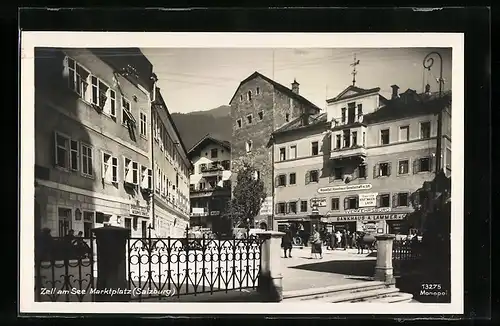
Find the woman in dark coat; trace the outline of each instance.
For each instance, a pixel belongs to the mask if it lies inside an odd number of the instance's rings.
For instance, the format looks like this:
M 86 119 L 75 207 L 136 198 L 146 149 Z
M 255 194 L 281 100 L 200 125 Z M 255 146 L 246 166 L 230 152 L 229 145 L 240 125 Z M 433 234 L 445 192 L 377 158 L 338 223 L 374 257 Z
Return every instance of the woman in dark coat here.
M 282 239 L 281 247 L 283 248 L 284 252 L 284 258 L 292 257 L 291 253 L 292 247 L 292 236 L 291 231 L 288 227 L 285 231 L 285 234 Z M 287 254 L 287 250 L 288 252 L 288 257 Z

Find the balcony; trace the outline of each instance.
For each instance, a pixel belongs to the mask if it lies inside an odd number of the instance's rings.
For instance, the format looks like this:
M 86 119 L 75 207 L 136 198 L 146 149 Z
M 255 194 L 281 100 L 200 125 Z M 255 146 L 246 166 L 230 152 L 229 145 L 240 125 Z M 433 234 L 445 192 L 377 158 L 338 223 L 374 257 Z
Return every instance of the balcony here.
M 355 146 L 347 147 L 337 148 L 331 151 L 330 158 L 331 159 L 338 159 L 353 158 L 357 157 L 361 158 L 365 158 L 366 156 L 366 148 L 360 145 L 353 145 Z
M 218 166 L 202 166 L 201 169 L 201 174 L 204 176 L 213 176 L 222 175 L 224 168 L 220 165 L 216 165 Z
M 218 187 L 220 186 L 212 187 L 208 186 L 206 187 L 193 190 L 190 191 L 190 198 L 210 197 L 217 196 L 230 196 L 231 194 L 231 188 L 230 186 Z

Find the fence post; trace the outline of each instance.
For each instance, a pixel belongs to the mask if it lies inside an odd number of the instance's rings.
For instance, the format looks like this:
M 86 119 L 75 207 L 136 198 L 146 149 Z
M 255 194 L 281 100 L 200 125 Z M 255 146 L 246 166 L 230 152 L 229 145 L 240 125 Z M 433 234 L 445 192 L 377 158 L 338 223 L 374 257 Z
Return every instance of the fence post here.
M 258 236 L 262 242 L 260 250 L 261 258 L 258 285 L 258 292 L 264 296 L 264 300 L 268 302 L 279 302 L 283 300 L 283 296 L 281 262 L 281 239 L 285 233 L 274 231 L 259 231 Z
M 126 264 L 126 242 L 129 235 L 129 229 L 107 225 L 106 226 L 92 229 L 96 237 L 97 249 L 97 288 L 98 292 L 95 296 L 96 301 L 113 302 L 126 302 L 130 301 L 130 295 L 126 294 L 127 285 Z M 116 290 L 116 293 L 111 291 Z
M 375 236 L 377 243 L 377 257 L 374 277 L 376 281 L 380 281 L 384 282 L 388 285 L 393 286 L 395 285 L 395 280 L 393 270 L 392 260 L 393 252 L 392 252 L 395 235 L 389 234 L 384 234 Z

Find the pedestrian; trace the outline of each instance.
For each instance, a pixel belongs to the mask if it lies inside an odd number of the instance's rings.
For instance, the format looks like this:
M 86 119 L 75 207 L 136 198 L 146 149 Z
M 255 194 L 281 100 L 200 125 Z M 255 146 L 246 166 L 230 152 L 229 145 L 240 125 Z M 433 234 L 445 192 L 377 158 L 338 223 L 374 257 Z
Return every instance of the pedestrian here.
M 284 258 L 292 258 L 291 252 L 292 250 L 292 237 L 291 230 L 287 227 L 285 231 L 285 234 L 282 239 L 281 247 L 283 248 L 284 252 Z M 287 257 L 287 253 L 288 251 L 288 255 Z
M 335 249 L 336 239 L 334 232 L 333 231 L 329 234 L 330 240 L 330 249 L 333 250 Z
M 322 243 L 321 238 L 316 226 L 314 224 L 311 239 L 311 258 L 316 257 L 319 253 L 319 258 L 322 259 Z
M 336 248 L 340 248 L 341 244 L 342 238 L 341 234 L 339 230 L 337 230 L 335 234 L 336 238 Z

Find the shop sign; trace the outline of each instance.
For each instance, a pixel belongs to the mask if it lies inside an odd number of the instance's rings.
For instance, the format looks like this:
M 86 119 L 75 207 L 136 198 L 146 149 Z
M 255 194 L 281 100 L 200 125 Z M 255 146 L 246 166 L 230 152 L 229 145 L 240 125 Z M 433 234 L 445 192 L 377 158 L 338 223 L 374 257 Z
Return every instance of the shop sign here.
M 194 207 L 193 206 L 190 216 L 202 216 L 206 215 L 205 209 L 204 208 Z
M 359 184 L 357 185 L 349 185 L 335 186 L 323 187 L 318 189 L 317 192 L 322 194 L 325 193 L 329 193 L 346 191 L 367 190 L 372 188 L 372 184 Z
M 210 214 L 212 216 L 216 216 L 220 215 L 220 211 L 211 211 Z
M 129 215 L 142 217 L 149 218 L 149 210 L 145 207 L 138 206 L 134 205 L 130 205 L 130 210 L 129 213 L 131 214 Z
M 333 221 L 338 222 L 351 222 L 353 221 L 368 222 L 386 220 L 402 220 L 408 215 L 403 213 L 398 213 L 400 214 L 390 214 L 370 215 L 348 216 L 344 216 L 332 217 Z
M 381 213 L 390 212 L 392 208 L 388 207 L 383 207 L 381 208 L 362 208 L 345 210 L 346 213 L 349 214 L 370 213 Z
M 364 194 L 359 194 L 359 207 L 372 207 L 376 206 L 377 200 L 376 201 L 378 193 L 366 193 Z
M 327 201 L 326 197 L 322 197 L 320 198 L 312 198 L 310 201 L 310 206 L 312 207 L 316 206 L 317 207 L 326 207 L 327 203 Z

